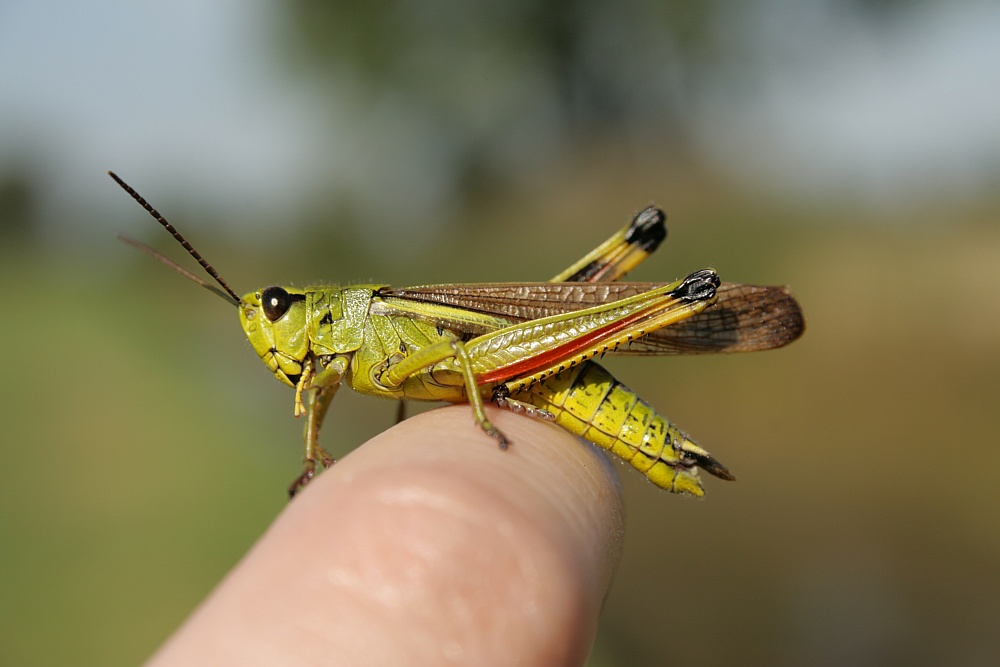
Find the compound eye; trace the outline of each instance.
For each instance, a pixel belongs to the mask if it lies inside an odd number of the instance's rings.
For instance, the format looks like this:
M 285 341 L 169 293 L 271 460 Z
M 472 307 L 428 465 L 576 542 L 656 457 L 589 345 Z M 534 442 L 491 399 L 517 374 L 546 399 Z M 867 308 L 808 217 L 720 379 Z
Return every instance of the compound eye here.
M 264 314 L 270 322 L 274 322 L 280 319 L 289 309 L 294 300 L 292 296 L 287 291 L 280 287 L 274 286 L 263 289 L 261 293 L 261 303 Z

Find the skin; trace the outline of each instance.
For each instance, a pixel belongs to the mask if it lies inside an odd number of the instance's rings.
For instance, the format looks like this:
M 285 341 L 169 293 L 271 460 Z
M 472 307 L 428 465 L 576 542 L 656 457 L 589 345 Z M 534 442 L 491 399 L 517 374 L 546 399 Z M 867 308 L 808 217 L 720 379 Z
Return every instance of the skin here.
M 492 409 L 489 416 L 513 444 L 503 452 L 473 424 L 468 406 L 453 406 L 418 415 L 377 436 L 312 481 L 281 514 L 254 547 L 148 663 L 157 666 L 201 664 L 224 665 L 583 665 L 593 640 L 600 608 L 619 558 L 624 525 L 622 499 L 615 472 L 601 452 L 552 424 Z

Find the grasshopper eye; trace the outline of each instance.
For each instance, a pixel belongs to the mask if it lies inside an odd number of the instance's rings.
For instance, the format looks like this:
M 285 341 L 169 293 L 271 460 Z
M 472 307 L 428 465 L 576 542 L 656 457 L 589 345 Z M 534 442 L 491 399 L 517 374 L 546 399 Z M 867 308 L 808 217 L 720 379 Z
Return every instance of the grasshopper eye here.
M 294 300 L 292 296 L 287 291 L 280 287 L 274 286 L 263 289 L 261 295 L 261 303 L 264 314 L 270 322 L 274 322 L 281 318 L 289 309 Z

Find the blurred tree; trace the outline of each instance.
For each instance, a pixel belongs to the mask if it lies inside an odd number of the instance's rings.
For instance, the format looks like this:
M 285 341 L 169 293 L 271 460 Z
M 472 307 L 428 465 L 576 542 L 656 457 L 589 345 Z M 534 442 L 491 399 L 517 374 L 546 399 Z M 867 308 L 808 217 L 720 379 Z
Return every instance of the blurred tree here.
M 393 0 L 377 3 L 355 3 L 342 0 L 287 0 L 288 24 L 283 44 L 294 66 L 310 74 L 310 83 L 328 92 L 335 112 L 328 115 L 348 127 L 328 151 L 347 161 L 354 183 L 342 188 L 362 219 L 388 219 L 402 210 L 421 227 L 429 219 L 447 218 L 467 197 L 514 182 L 531 182 L 556 159 L 572 159 L 576 147 L 609 146 L 637 163 L 670 161 L 685 169 L 699 153 L 697 121 L 707 99 L 717 105 L 737 105 L 763 85 L 772 61 L 786 57 L 768 38 L 768 27 L 779 36 L 796 25 L 775 20 L 790 13 L 779 3 L 742 3 L 735 0 L 634 0 L 614 4 L 592 0 L 560 0 L 544 3 L 521 0 L 487 3 L 455 3 L 442 0 Z M 900 0 L 812 0 L 804 4 L 819 18 L 838 12 L 885 23 L 915 4 Z
M 40 222 L 39 208 L 40 198 L 36 181 L 31 175 L 31 171 L 14 163 L 8 165 L 0 174 L 0 242 L 5 249 L 27 244 L 36 236 Z
M 398 112 L 423 119 L 426 140 L 435 142 L 436 152 L 447 152 L 446 162 L 459 173 L 466 187 L 477 185 L 481 178 L 507 175 L 527 162 L 582 138 L 605 139 L 627 127 L 634 139 L 650 131 L 683 144 L 685 91 L 699 79 L 693 72 L 722 52 L 714 32 L 716 12 L 731 1 L 632 2 L 614 6 L 593 0 L 561 0 L 550 3 L 515 0 L 499 3 L 453 3 L 436 0 L 365 3 L 290 0 L 291 29 L 286 38 L 295 63 L 317 72 L 338 91 L 346 82 L 353 83 L 362 118 L 388 104 Z

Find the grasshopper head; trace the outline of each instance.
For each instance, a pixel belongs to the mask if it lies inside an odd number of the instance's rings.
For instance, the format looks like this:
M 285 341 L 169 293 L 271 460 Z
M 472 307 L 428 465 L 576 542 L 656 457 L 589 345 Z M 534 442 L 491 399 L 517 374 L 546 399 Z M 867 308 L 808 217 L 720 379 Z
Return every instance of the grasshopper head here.
M 309 345 L 306 323 L 306 298 L 304 290 L 271 286 L 242 296 L 239 306 L 240 323 L 251 344 L 264 363 L 280 381 L 295 387 L 302 372 L 303 362 L 309 352 Z

